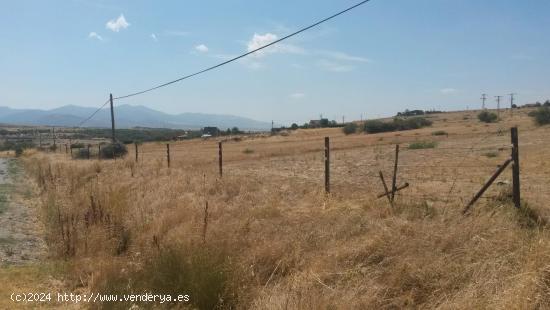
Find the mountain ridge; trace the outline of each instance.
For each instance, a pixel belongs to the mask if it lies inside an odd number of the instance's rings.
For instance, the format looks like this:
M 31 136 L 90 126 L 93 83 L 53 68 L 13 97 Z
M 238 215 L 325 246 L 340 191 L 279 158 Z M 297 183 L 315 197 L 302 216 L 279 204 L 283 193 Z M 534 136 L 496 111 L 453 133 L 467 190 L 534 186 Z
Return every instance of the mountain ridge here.
M 270 128 L 270 123 L 233 115 L 221 114 L 195 113 L 190 112 L 175 114 L 171 114 L 152 109 L 142 105 L 137 106 L 125 104 L 115 107 L 115 123 L 118 128 L 149 127 L 156 128 L 189 129 L 196 129 L 208 126 L 214 126 L 221 129 L 237 127 L 243 130 L 264 130 Z M 35 109 L 17 109 L 0 106 L 0 123 L 16 125 L 36 125 L 70 127 L 75 127 L 83 120 L 96 111 L 96 108 L 73 105 L 67 105 L 49 110 Z M 100 110 L 92 119 L 85 123 L 82 127 L 110 127 L 110 110 L 106 108 Z

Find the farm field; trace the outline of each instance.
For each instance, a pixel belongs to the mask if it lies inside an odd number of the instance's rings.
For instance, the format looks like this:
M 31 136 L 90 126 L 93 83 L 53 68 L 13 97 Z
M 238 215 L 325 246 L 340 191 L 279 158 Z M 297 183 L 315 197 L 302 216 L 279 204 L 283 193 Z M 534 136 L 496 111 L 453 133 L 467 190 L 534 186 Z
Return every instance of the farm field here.
M 536 127 L 525 109 L 501 112 L 502 122 L 490 124 L 478 122 L 476 110 L 430 115 L 433 125 L 422 129 L 389 133 L 344 135 L 340 129 L 316 129 L 291 131 L 288 135 L 231 138 L 223 142 L 223 178 L 218 175 L 218 140 L 195 140 L 170 143 L 170 169 L 167 164 L 165 143 L 140 144 L 137 164 L 132 145 L 124 160 L 71 160 L 66 154 L 28 152 L 22 159 L 28 175 L 37 188 L 51 261 L 65 261 L 70 272 L 57 275 L 69 291 L 119 294 L 149 291 L 154 293 L 189 294 L 190 302 L 161 305 L 170 308 L 335 309 L 366 309 L 425 308 L 456 309 L 507 308 L 550 308 L 550 236 L 547 231 L 550 170 L 548 160 L 550 127 Z M 510 127 L 518 126 L 523 207 L 516 211 L 510 198 L 511 168 L 507 168 L 466 217 L 461 213 L 465 205 L 511 152 Z M 384 190 L 378 174 L 382 171 L 387 183 L 392 181 L 396 143 L 400 145 L 397 185 L 410 184 L 399 192 L 392 208 L 385 198 L 377 198 Z M 324 139 L 329 136 L 331 147 L 331 194 L 324 193 Z M 101 308 L 129 308 L 133 303 L 106 302 L 90 305 Z

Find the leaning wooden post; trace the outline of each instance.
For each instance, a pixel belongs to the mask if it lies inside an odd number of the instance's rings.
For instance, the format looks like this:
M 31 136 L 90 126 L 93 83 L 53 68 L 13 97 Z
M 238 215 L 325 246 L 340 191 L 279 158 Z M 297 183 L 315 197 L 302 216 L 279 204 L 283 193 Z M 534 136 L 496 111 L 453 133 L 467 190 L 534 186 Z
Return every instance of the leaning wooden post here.
M 330 142 L 329 137 L 325 137 L 325 155 L 324 159 L 325 165 L 325 191 L 326 193 L 330 193 Z
M 382 171 L 379 171 L 379 175 L 385 191 L 387 197 L 390 205 L 393 209 L 393 202 L 391 198 L 391 194 L 390 191 L 389 191 L 385 181 L 384 178 Z
M 468 204 L 463 211 L 464 214 L 468 212 L 471 207 L 484 193 L 492 184 L 496 179 L 505 169 L 512 161 L 512 158 L 510 158 L 504 162 L 491 177 L 475 196 L 472 199 Z
M 169 169 L 170 167 L 170 145 L 168 142 L 166 145 L 167 151 L 166 149 L 167 153 L 167 165 Z
M 520 195 L 520 174 L 519 157 L 519 153 L 518 132 L 517 127 L 513 127 L 511 130 L 511 141 L 513 146 L 512 151 L 512 159 L 513 161 L 512 166 L 513 178 L 512 176 L 513 186 L 513 198 L 514 204 L 516 208 L 520 208 L 521 204 Z
M 138 160 L 138 146 L 137 142 L 134 143 L 135 149 L 135 161 L 137 164 Z
M 218 144 L 219 148 L 219 174 L 221 178 L 223 175 L 223 154 L 222 143 L 221 140 Z
M 396 186 L 397 176 L 398 161 L 399 155 L 399 144 L 397 144 L 395 150 L 395 158 L 393 175 L 392 184 L 392 188 L 391 199 L 393 203 L 395 195 L 395 194 L 397 190 Z

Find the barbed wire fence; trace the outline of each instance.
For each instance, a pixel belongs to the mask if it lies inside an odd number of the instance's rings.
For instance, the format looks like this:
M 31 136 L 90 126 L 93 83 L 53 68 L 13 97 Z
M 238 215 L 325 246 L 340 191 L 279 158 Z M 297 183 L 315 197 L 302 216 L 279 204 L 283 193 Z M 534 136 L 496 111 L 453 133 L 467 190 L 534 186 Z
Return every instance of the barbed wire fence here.
M 219 178 L 223 178 L 224 168 L 230 173 L 252 176 L 267 173 L 282 180 L 299 179 L 313 183 L 323 183 L 325 192 L 330 195 L 352 191 L 360 195 L 367 194 L 376 199 L 388 199 L 390 206 L 398 199 L 439 202 L 443 204 L 460 203 L 465 205 L 466 213 L 478 199 L 493 199 L 502 192 L 498 189 L 487 192 L 498 178 L 497 186 L 503 189 L 511 188 L 514 205 L 520 208 L 520 183 L 519 166 L 519 139 L 515 126 L 508 135 L 501 130 L 477 136 L 471 144 L 454 140 L 452 146 L 447 145 L 439 146 L 435 138 L 433 144 L 413 140 L 399 143 L 352 144 L 347 146 L 338 140 L 327 137 L 323 141 L 318 138 L 311 138 L 304 142 L 309 148 L 299 153 L 294 152 L 283 143 L 274 147 L 266 154 L 258 154 L 254 157 L 237 158 L 233 156 L 223 157 L 225 144 L 234 154 L 239 147 L 246 154 L 249 145 L 239 140 L 203 141 L 200 148 L 191 148 L 179 142 L 137 144 L 129 145 L 125 160 L 133 160 L 137 165 L 154 162 L 169 169 L 179 169 L 199 165 L 211 167 L 212 171 L 218 170 Z M 66 154 L 74 159 L 85 159 L 102 160 L 101 144 L 66 144 L 64 148 Z M 258 142 L 265 148 L 276 144 L 268 140 Z M 472 138 L 472 134 L 457 134 L 468 138 Z M 506 169 L 510 163 L 513 169 Z

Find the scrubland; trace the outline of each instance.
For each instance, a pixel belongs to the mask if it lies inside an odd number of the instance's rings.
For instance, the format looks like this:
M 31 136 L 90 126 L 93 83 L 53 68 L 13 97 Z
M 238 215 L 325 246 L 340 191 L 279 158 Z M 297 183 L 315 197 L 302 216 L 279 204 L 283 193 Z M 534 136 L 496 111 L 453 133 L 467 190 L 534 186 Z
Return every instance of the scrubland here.
M 152 143 L 141 145 L 137 164 L 131 147 L 127 158 L 115 160 L 72 160 L 64 154 L 27 153 L 23 159 L 29 178 L 35 185 L 52 261 L 64 261 L 64 272 L 57 275 L 68 289 L 75 292 L 190 294 L 191 301 L 185 304 L 154 305 L 161 308 L 340 309 L 376 309 L 421 308 L 459 309 L 503 308 L 526 309 L 550 307 L 550 236 L 547 229 L 550 170 L 548 157 L 550 128 L 534 126 L 526 111 L 503 112 L 503 121 L 495 124 L 479 123 L 475 111 L 432 115 L 433 127 L 393 133 L 344 135 L 339 129 L 297 130 L 287 136 L 235 138 L 224 142 L 224 177 L 218 175 L 216 140 L 197 140 L 171 143 L 171 168 L 167 167 L 164 144 Z M 462 213 L 464 205 L 510 154 L 509 127 L 518 125 L 519 129 L 523 204 L 519 211 L 514 208 L 509 195 L 510 172 L 506 172 L 466 217 Z M 391 180 L 395 142 L 401 145 L 397 184 L 410 183 L 410 187 L 398 193 L 393 209 L 386 199 L 375 199 L 384 190 L 377 175 L 382 170 L 387 181 Z M 326 135 L 331 137 L 331 194 L 324 193 L 323 139 Z M 130 308 L 131 304 L 106 303 L 88 305 L 103 308 Z M 407 148 L 412 143 L 433 143 L 431 148 Z M 147 309 L 152 304 L 136 304 Z

